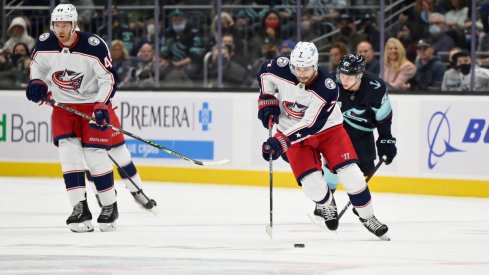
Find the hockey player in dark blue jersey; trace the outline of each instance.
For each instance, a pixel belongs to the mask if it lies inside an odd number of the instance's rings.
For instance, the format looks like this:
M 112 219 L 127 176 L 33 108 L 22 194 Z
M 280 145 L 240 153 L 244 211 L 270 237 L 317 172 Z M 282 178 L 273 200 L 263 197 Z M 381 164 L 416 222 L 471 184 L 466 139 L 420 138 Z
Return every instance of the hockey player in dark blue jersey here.
M 379 159 L 385 156 L 385 164 L 390 164 L 397 154 L 396 141 L 391 132 L 392 112 L 392 108 L 385 82 L 377 76 L 365 71 L 365 66 L 366 62 L 363 56 L 357 53 L 345 55 L 341 60 L 338 66 L 336 77 L 340 89 L 338 103 L 344 116 L 344 126 L 354 146 L 356 152 L 359 158 L 359 166 L 365 176 L 369 175 L 373 170 L 377 152 Z M 334 190 L 338 184 L 338 177 L 330 172 L 326 166 L 324 170 L 325 179 L 328 183 L 330 189 Z M 378 133 L 378 138 L 375 142 L 374 135 L 375 128 Z

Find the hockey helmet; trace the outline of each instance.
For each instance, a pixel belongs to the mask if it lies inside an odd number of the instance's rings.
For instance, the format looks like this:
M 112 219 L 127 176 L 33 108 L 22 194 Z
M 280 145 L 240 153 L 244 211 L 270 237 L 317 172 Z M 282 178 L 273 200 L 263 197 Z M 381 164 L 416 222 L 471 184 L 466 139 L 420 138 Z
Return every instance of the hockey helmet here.
M 68 21 L 72 23 L 72 29 L 71 33 L 72 35 L 75 31 L 78 19 L 78 14 L 75 6 L 71 4 L 58 4 L 54 9 L 51 15 L 51 30 L 54 30 L 54 22 L 64 21 Z
M 358 75 L 364 72 L 365 71 L 366 63 L 365 59 L 361 54 L 357 53 L 352 53 L 354 54 L 348 54 L 342 57 L 337 67 L 337 73 L 339 73 L 347 75 Z
M 303 41 L 297 43 L 293 50 L 291 51 L 290 60 L 290 67 L 291 71 L 295 74 L 294 72 L 296 67 L 306 67 L 313 66 L 316 71 L 318 68 L 318 57 L 319 59 L 318 51 L 315 45 L 311 42 L 301 42 Z

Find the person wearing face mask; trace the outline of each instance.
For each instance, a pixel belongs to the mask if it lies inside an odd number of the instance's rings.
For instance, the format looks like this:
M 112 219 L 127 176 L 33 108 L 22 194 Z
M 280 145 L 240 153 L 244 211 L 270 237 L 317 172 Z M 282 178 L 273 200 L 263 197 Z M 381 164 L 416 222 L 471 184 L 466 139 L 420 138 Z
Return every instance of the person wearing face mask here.
M 439 57 L 435 52 L 429 39 L 420 39 L 417 44 L 417 57 L 415 62 L 416 68 L 416 72 L 415 76 L 411 80 L 411 86 L 413 90 L 434 90 L 439 91 L 440 89 L 444 74 L 446 70 L 446 66 L 442 63 Z
M 205 51 L 204 42 L 197 28 L 188 22 L 183 12 L 178 9 L 169 14 L 170 22 L 170 26 L 164 32 L 160 50 L 160 63 L 165 69 L 160 72 L 160 82 L 162 86 L 176 86 L 181 87 L 182 85 L 193 86 L 192 80 L 202 80 L 202 61 Z
M 470 53 L 467 50 L 463 49 L 458 52 L 454 53 L 452 57 L 452 61 L 453 69 L 447 70 L 444 75 L 441 87 L 442 91 L 470 91 L 471 67 L 471 63 L 472 61 Z M 473 91 L 489 91 L 489 69 L 478 67 L 480 66 L 476 65 L 474 67 L 475 78 L 474 87 Z
M 17 42 L 13 47 L 9 65 L 0 71 L 0 87 L 6 87 L 10 88 L 16 84 L 17 78 L 21 75 L 24 70 L 24 59 L 28 58 L 30 54 L 27 44 L 21 42 Z
M 446 32 L 447 28 L 444 15 L 437 13 L 432 13 L 429 17 L 429 31 L 431 36 L 433 40 L 433 47 L 436 52 L 447 52 L 451 50 L 455 45 L 453 38 L 449 36 Z
M 279 14 L 275 11 L 268 11 L 262 18 L 261 25 L 256 34 L 249 45 L 251 54 L 250 59 L 255 60 L 262 55 L 262 45 L 269 43 L 277 44 L 283 40 L 281 29 L 281 18 Z

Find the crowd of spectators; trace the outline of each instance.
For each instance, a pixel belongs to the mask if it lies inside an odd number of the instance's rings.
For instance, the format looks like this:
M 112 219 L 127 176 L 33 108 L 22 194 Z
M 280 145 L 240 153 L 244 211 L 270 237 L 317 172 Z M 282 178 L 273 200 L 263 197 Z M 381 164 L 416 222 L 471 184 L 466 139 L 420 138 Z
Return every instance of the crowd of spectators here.
M 263 61 L 279 56 L 289 54 L 295 45 L 296 31 L 300 28 L 302 40 L 309 41 L 327 33 L 333 33 L 320 48 L 320 66 L 333 74 L 341 57 L 347 53 L 358 52 L 364 56 L 367 62 L 367 70 L 382 77 L 392 90 L 451 91 L 466 91 L 470 89 L 471 55 L 470 51 L 471 29 L 475 23 L 477 48 L 478 53 L 489 52 L 489 0 L 479 0 L 476 23 L 471 21 L 471 9 L 469 0 L 416 0 L 414 6 L 401 12 L 396 20 L 385 26 L 384 52 L 380 53 L 381 46 L 378 22 L 375 11 L 351 8 L 355 5 L 378 5 L 378 1 L 360 0 L 314 0 L 304 1 L 298 28 L 295 8 L 281 8 L 296 5 L 294 0 L 270 1 L 223 1 L 223 4 L 251 4 L 248 8 L 224 9 L 220 16 L 209 10 L 178 9 L 164 10 L 158 26 L 155 19 L 153 10 L 120 10 L 115 6 L 102 10 L 103 16 L 112 15 L 111 51 L 114 67 L 118 74 L 121 88 L 149 88 L 158 83 L 160 87 L 196 87 L 213 88 L 218 87 L 219 56 L 221 56 L 222 82 L 224 88 L 241 88 L 256 87 L 255 73 Z M 37 36 L 42 32 L 31 31 L 35 20 L 27 15 L 13 18 L 8 28 L 8 38 L 0 47 L 0 87 L 24 87 L 28 81 L 30 57 Z M 93 24 L 93 11 L 81 11 L 79 26 L 81 30 L 93 32 L 109 40 L 107 20 Z M 480 54 L 475 61 L 475 90 L 489 91 L 489 70 L 484 68 L 489 62 L 489 58 Z M 209 1 L 174 1 L 174 4 L 202 4 Z M 221 20 L 222 48 L 218 49 L 218 24 Z M 269 9 L 254 8 L 254 5 L 268 5 Z M 44 26 L 42 31 L 49 31 L 49 26 Z M 379 63 L 382 54 L 383 64 Z M 44 15 L 49 19 L 49 12 Z

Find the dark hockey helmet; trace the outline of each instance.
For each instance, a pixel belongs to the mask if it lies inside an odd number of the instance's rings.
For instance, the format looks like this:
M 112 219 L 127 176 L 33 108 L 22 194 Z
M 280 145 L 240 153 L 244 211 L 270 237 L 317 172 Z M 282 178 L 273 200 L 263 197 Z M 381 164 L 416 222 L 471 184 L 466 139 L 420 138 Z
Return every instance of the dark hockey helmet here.
M 364 72 L 365 71 L 366 63 L 365 59 L 361 54 L 357 53 L 352 53 L 354 54 L 348 54 L 342 57 L 337 68 L 337 72 L 342 74 L 349 75 L 358 75 Z

